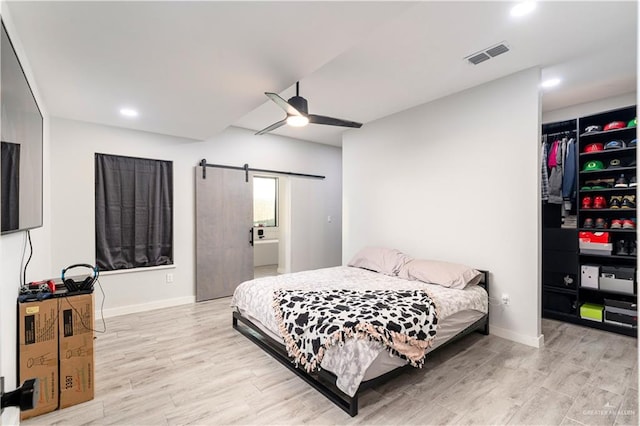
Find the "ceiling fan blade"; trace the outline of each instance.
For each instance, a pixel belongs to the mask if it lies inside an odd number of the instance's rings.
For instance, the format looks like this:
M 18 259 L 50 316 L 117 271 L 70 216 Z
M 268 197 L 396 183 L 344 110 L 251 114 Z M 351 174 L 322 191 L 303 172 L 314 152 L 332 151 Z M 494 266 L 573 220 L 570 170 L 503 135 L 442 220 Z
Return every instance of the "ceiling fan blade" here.
M 297 109 L 292 106 L 285 100 L 275 93 L 265 92 L 265 95 L 268 97 L 280 107 L 289 115 L 295 115 L 299 116 L 302 115 Z
M 263 129 L 256 133 L 254 134 L 257 135 L 261 135 L 267 133 L 280 127 L 286 124 L 286 118 L 273 124 Z
M 309 121 L 310 123 L 319 124 L 338 126 L 346 127 L 359 128 L 362 126 L 362 123 L 340 119 L 324 116 L 312 114 L 308 114 Z

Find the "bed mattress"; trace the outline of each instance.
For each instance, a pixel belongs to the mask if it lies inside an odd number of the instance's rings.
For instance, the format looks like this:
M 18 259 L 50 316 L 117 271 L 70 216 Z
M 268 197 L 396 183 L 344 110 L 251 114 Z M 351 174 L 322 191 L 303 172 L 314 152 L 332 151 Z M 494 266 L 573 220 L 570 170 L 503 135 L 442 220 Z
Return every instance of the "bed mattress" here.
M 231 305 L 275 340 L 282 342 L 273 308 L 273 290 L 281 288 L 308 291 L 312 290 L 345 289 L 375 290 L 390 289 L 404 290 L 423 289 L 427 291 L 435 303 L 438 313 L 438 327 L 436 337 L 430 349 L 433 350 L 479 319 L 488 312 L 488 300 L 486 291 L 477 285 L 460 290 L 388 276 L 359 268 L 341 266 L 336 267 L 261 278 L 245 282 L 238 286 L 232 298 Z M 405 360 L 389 353 L 381 343 L 364 339 L 349 339 L 341 345 L 327 348 L 320 368 L 331 372 L 337 377 L 336 386 L 348 395 L 353 396 L 362 381 L 371 379 L 405 364 Z

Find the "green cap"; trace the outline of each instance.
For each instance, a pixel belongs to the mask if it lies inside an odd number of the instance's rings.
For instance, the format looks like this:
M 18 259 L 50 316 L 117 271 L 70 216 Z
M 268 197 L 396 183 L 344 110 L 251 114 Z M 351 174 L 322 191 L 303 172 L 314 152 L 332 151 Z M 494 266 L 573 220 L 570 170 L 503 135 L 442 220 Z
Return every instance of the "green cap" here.
M 604 165 L 601 161 L 597 160 L 593 160 L 584 164 L 583 169 L 583 171 L 591 171 L 602 170 L 604 169 Z
M 627 127 L 636 127 L 637 125 L 637 117 L 633 119 L 628 122 Z

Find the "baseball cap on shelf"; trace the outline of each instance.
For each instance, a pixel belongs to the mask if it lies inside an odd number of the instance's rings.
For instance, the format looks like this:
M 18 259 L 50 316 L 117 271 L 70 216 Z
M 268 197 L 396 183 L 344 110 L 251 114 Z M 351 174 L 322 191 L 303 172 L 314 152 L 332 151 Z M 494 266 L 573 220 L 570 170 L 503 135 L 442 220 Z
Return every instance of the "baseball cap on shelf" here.
M 617 158 L 615 158 L 610 160 L 607 167 L 608 169 L 613 168 L 625 167 L 625 162 Z
M 590 132 L 595 132 L 600 131 L 602 130 L 601 126 L 595 125 L 590 125 L 592 126 L 588 126 L 585 128 L 585 132 L 589 133 Z
M 626 147 L 626 144 L 621 140 L 613 140 L 606 143 L 606 144 L 604 148 L 605 150 L 616 149 L 620 149 Z
M 627 146 L 629 147 L 633 147 L 637 145 L 637 139 L 632 139 L 634 140 L 631 140 Z
M 619 129 L 627 127 L 627 123 L 620 121 L 614 121 L 609 123 L 604 127 L 604 131 L 614 130 L 615 129 Z
M 631 120 L 627 123 L 627 127 L 636 127 L 637 125 L 637 117 L 635 117 L 635 118 Z
M 604 148 L 602 143 L 591 143 L 586 146 L 584 150 L 585 153 L 602 151 Z
M 583 171 L 590 171 L 603 170 L 604 168 L 604 164 L 599 160 L 593 160 L 586 163 L 585 163 L 583 167 Z

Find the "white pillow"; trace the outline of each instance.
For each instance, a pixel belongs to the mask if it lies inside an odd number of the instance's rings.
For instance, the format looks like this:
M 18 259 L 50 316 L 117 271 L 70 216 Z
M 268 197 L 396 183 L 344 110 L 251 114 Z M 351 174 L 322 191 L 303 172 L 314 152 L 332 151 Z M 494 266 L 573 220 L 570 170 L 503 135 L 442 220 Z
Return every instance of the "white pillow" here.
M 348 266 L 363 268 L 391 276 L 397 276 L 401 268 L 412 259 L 412 258 L 396 249 L 392 249 L 377 247 L 366 247 L 362 249 L 349 261 Z
M 437 284 L 446 287 L 458 289 L 463 289 L 468 285 L 475 285 L 479 283 L 482 278 L 482 273 L 477 270 L 465 265 L 441 261 L 415 259 L 406 263 L 401 269 L 398 275 L 401 278 L 412 280 L 418 280 L 427 283 Z

